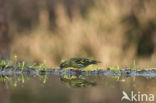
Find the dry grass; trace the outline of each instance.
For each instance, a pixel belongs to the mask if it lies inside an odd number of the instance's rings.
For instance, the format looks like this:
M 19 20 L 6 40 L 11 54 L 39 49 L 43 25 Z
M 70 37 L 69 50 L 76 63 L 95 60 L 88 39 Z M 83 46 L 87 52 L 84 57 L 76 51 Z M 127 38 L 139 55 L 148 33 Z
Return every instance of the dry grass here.
M 89 9 L 84 19 L 81 15 L 78 9 L 73 9 L 72 15 L 72 19 L 69 18 L 67 14 L 66 9 L 63 5 L 60 4 L 56 6 L 55 10 L 56 20 L 56 30 L 48 30 L 48 14 L 45 10 L 40 16 L 40 25 L 34 28 L 31 32 L 26 32 L 21 33 L 24 35 L 17 35 L 12 43 L 11 48 L 11 52 L 13 56 L 15 54 L 22 59 L 33 61 L 41 62 L 46 59 L 48 65 L 54 66 L 58 65 L 61 60 L 77 56 L 82 57 L 94 58 L 103 62 L 102 66 L 106 67 L 110 65 L 127 65 L 131 64 L 135 60 L 140 60 L 137 62 L 141 65 L 146 62 L 146 66 L 149 65 L 156 65 L 155 58 L 155 53 L 151 58 L 139 59 L 136 56 L 136 51 L 137 47 L 135 44 L 131 43 L 125 51 L 123 47 L 127 41 L 125 34 L 126 30 L 129 27 L 121 22 L 124 16 L 129 15 L 133 10 L 140 23 L 144 26 L 149 20 L 153 20 L 156 16 L 154 11 L 156 10 L 155 6 L 152 1 L 147 2 L 145 1 L 142 2 L 145 8 L 142 10 L 139 9 L 138 4 L 140 2 L 129 0 L 125 1 L 107 0 L 99 0 L 101 1 L 96 1 L 94 6 Z M 135 34 L 138 35 L 140 34 Z

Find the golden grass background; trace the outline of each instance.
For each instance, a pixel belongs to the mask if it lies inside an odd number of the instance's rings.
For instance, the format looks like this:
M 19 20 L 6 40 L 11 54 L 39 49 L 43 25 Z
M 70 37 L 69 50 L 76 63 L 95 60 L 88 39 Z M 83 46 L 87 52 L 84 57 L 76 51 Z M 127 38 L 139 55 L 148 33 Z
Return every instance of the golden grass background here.
M 137 1 L 129 0 L 88 0 L 84 1 L 82 0 L 78 1 L 74 0 L 67 1 L 59 0 L 61 1 L 50 0 L 40 1 L 36 4 L 34 1 L 26 0 L 21 1 L 15 0 L 17 1 L 12 2 L 12 13 L 10 27 L 10 32 L 15 35 L 12 36 L 12 41 L 10 45 L 11 56 L 16 55 L 22 60 L 25 60 L 33 62 L 43 62 L 44 59 L 49 66 L 58 66 L 58 65 L 62 59 L 67 59 L 73 57 L 85 57 L 94 59 L 99 60 L 103 62 L 102 66 L 105 67 L 112 65 L 126 66 L 132 64 L 135 59 L 137 65 L 140 65 L 144 67 L 152 67 L 156 66 L 156 53 L 155 49 L 156 43 L 156 34 L 155 29 L 156 25 L 156 2 L 153 0 L 135 0 Z M 141 47 L 141 53 L 137 48 Z

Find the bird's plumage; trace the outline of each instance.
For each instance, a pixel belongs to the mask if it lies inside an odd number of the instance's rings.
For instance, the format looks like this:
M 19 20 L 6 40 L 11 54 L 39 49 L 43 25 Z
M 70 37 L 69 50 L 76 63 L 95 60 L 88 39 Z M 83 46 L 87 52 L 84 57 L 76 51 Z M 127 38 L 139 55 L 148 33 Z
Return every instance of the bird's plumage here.
M 76 58 L 72 58 L 63 62 L 60 64 L 60 68 L 66 68 L 70 67 L 77 68 L 83 68 L 91 64 L 96 64 L 100 62 L 98 61 L 85 58 L 81 58 L 77 57 Z

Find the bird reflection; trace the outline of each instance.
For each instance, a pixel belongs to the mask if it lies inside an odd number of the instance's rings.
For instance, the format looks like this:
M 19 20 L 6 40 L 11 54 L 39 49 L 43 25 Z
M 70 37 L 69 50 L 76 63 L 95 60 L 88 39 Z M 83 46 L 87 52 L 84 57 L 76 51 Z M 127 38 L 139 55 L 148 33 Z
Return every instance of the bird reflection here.
M 60 77 L 61 82 L 70 88 L 85 88 L 94 86 L 97 84 L 94 82 L 92 82 L 85 79 L 86 78 L 81 75 L 64 75 Z

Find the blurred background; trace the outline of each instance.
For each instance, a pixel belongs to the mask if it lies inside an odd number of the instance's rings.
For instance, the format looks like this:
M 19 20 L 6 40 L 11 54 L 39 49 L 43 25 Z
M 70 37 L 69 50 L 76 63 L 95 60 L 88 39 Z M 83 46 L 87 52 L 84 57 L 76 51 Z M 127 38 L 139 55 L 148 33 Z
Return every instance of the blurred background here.
M 58 66 L 61 60 L 66 59 L 73 57 L 85 57 L 94 59 L 99 60 L 103 62 L 102 66 L 106 67 L 110 65 L 117 65 L 124 66 L 132 64 L 134 59 L 138 65 L 145 67 L 151 66 L 156 66 L 156 11 L 156 1 L 154 0 L 111 0 L 36 0 L 10 0 L 12 1 L 4 0 L 0 0 L 0 57 L 3 59 L 10 58 L 17 54 L 18 59 L 27 61 L 32 62 L 36 62 L 40 63 L 46 60 L 48 66 Z

